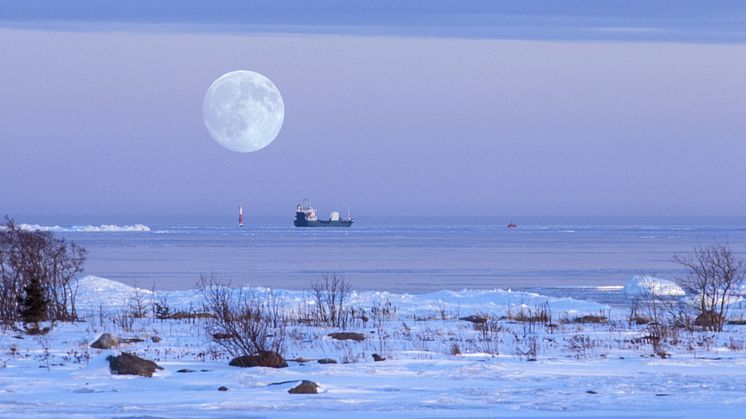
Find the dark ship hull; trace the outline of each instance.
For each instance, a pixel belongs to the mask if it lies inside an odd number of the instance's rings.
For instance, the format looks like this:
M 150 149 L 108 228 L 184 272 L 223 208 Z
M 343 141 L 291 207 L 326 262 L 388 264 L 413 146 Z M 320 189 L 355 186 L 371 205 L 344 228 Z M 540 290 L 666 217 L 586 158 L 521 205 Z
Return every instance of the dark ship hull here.
M 305 199 L 302 203 L 297 205 L 294 223 L 295 227 L 350 227 L 354 220 L 348 215 L 348 219 L 342 219 L 337 211 L 332 212 L 329 219 L 325 220 L 319 220 L 317 217 L 316 209 L 309 204 Z
M 353 224 L 353 220 L 339 220 L 335 221 L 329 220 L 322 220 L 308 221 L 304 219 L 295 219 L 293 224 L 297 227 L 349 227 Z

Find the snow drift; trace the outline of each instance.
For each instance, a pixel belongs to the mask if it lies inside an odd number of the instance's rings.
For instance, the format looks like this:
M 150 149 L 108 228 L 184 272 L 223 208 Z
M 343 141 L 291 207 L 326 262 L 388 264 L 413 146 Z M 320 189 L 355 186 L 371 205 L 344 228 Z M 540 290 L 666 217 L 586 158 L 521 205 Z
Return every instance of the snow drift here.
M 640 276 L 636 276 L 625 285 L 624 291 L 628 297 L 653 296 L 662 296 L 674 297 L 686 295 L 685 294 L 684 290 L 674 282 L 669 280 L 659 278 L 647 275 Z
M 400 314 L 418 314 L 437 313 L 443 310 L 461 315 L 480 313 L 504 315 L 510 310 L 533 309 L 547 303 L 553 311 L 570 314 L 591 314 L 609 310 L 610 306 L 596 302 L 567 298 L 549 297 L 535 293 L 496 289 L 492 290 L 470 290 L 452 291 L 446 290 L 423 294 L 399 294 L 382 291 L 353 291 L 350 296 L 349 305 L 368 308 L 377 302 L 390 301 Z M 125 284 L 100 277 L 89 275 L 79 279 L 78 287 L 77 304 L 79 308 L 95 310 L 102 304 L 111 309 L 125 307 L 138 290 Z M 270 294 L 287 307 L 314 303 L 311 291 L 276 289 L 260 287 L 246 287 L 243 289 L 258 298 L 269 297 Z M 187 309 L 201 306 L 202 298 L 199 290 L 162 291 L 155 290 L 155 299 L 166 299 L 174 309 Z M 153 298 L 153 291 L 140 288 L 139 295 L 149 300 Z

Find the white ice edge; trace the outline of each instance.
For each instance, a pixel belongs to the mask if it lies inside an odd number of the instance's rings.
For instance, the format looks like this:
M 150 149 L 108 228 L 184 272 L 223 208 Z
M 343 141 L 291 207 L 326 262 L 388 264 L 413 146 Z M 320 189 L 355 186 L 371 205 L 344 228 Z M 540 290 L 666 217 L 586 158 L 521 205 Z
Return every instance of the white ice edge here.
M 47 225 L 29 224 L 18 224 L 18 227 L 24 230 L 31 231 L 69 232 L 150 232 L 151 230 L 149 226 L 142 224 L 125 225 L 103 224 L 97 226 L 93 225 L 75 225 L 67 227 L 56 225 L 51 226 Z

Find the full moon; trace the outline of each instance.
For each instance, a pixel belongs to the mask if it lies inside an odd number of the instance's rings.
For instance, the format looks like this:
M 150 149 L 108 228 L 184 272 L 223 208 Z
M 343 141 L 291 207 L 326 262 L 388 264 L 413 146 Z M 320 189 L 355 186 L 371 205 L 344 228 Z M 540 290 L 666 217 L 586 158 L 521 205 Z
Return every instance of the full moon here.
M 259 150 L 270 144 L 278 135 L 284 120 L 284 104 L 280 92 L 270 79 L 259 73 L 243 70 L 228 72 L 215 80 L 208 88 L 203 103 L 203 120 L 208 132 L 214 140 L 228 150 L 245 153 Z

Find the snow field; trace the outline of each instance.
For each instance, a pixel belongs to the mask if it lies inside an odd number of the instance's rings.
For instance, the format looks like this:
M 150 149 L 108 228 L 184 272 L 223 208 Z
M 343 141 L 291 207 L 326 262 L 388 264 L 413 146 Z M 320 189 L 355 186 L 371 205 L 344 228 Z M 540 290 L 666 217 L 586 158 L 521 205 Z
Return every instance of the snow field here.
M 681 333 L 676 343 L 663 342 L 668 359 L 655 356 L 644 326 L 627 325 L 624 312 L 597 303 L 504 291 L 447 291 L 418 295 L 403 295 L 375 292 L 355 293 L 350 304 L 366 308 L 389 300 L 397 312 L 380 323 L 355 321 L 351 329 L 366 335 L 364 342 L 336 341 L 326 335 L 336 329 L 297 324 L 287 326 L 286 359 L 306 358 L 305 362 L 289 361 L 290 367 L 282 369 L 228 367 L 229 358 L 205 330 L 204 319 L 134 319 L 130 325 L 117 320 L 136 293 L 132 287 L 90 276 L 81 279 L 79 305 L 84 322 L 57 325 L 47 336 L 33 337 L 8 329 L 0 333 L 0 417 L 17 417 L 33 412 L 35 417 L 354 417 L 567 417 L 712 417 L 741 417 L 746 404 L 746 328 L 735 325 L 722 334 Z M 124 350 L 157 362 L 166 369 L 149 378 L 110 375 L 106 357 Z M 196 291 L 156 292 L 138 291 L 147 301 L 165 299 L 173 310 L 197 310 L 201 305 Z M 88 347 L 104 331 L 126 338 L 137 337 L 144 341 L 104 351 Z M 308 304 L 309 293 L 254 288 L 256 295 L 274 293 L 288 309 L 295 304 Z M 321 384 L 318 395 L 290 395 L 286 391 L 304 378 Z M 457 318 L 473 314 L 489 314 L 494 329 L 486 330 Z M 574 323 L 577 316 L 606 315 L 610 323 Z M 548 307 L 552 322 L 515 320 L 534 316 Z M 339 364 L 317 364 L 317 358 L 334 358 Z M 372 362 L 373 352 L 387 357 L 385 362 Z M 178 373 L 185 367 L 195 372 Z M 226 385 L 229 392 L 216 391 Z

